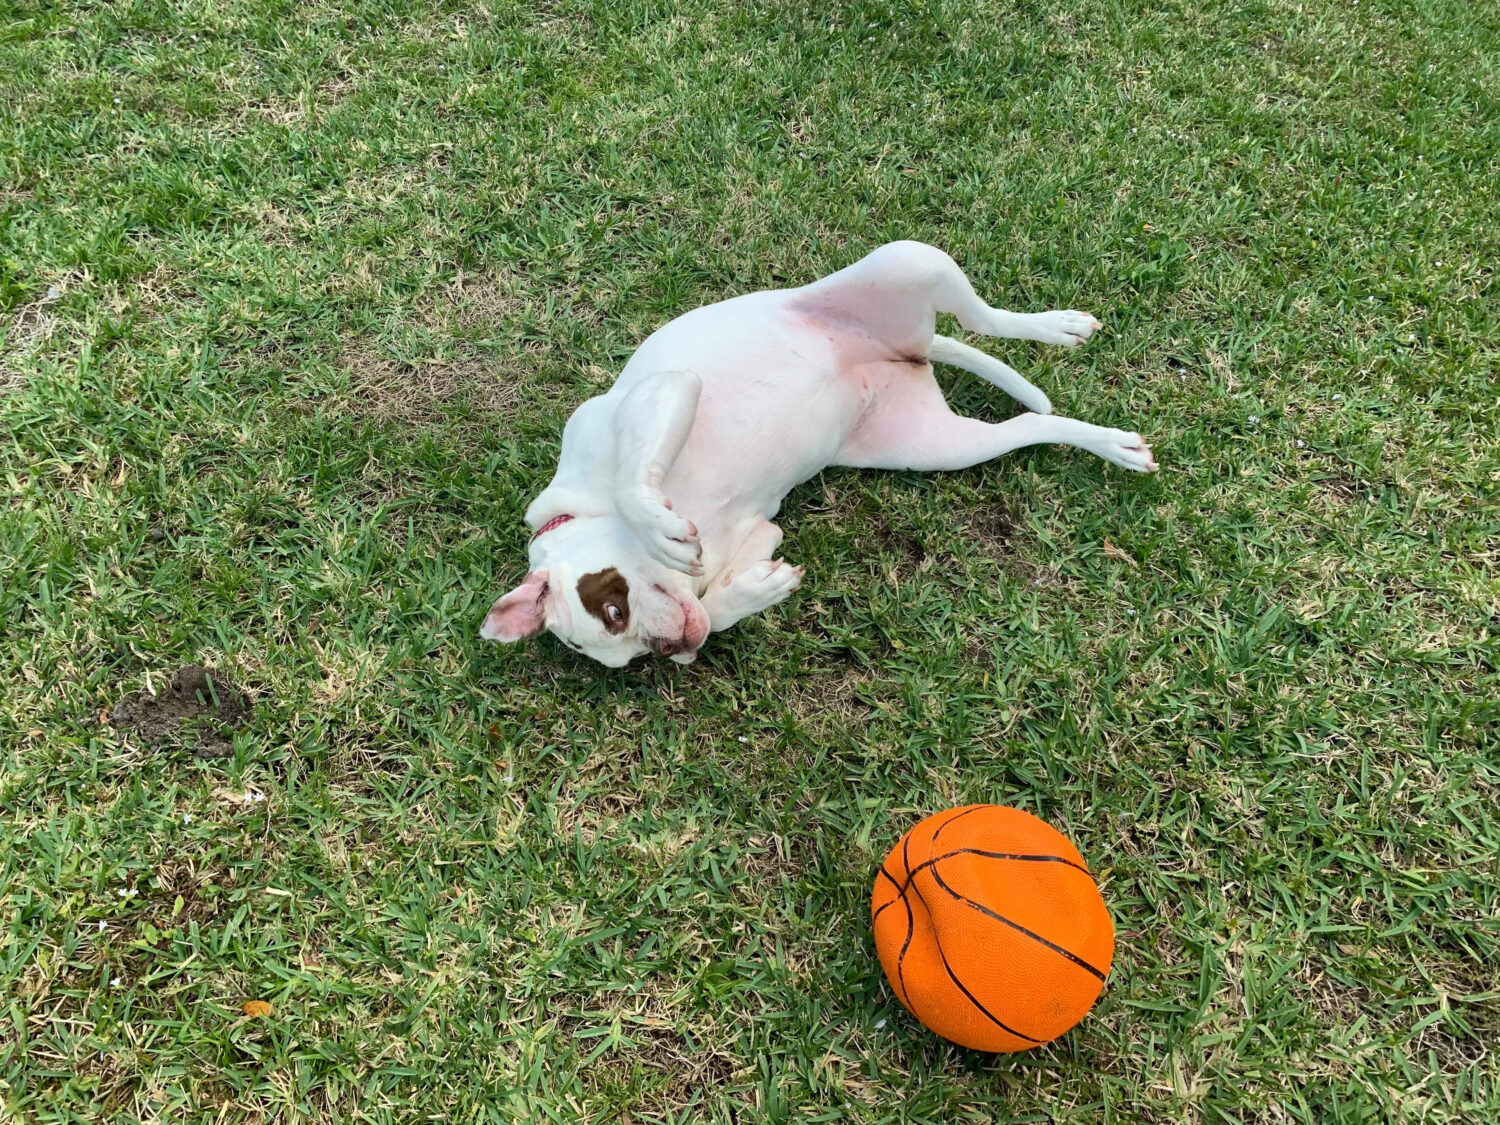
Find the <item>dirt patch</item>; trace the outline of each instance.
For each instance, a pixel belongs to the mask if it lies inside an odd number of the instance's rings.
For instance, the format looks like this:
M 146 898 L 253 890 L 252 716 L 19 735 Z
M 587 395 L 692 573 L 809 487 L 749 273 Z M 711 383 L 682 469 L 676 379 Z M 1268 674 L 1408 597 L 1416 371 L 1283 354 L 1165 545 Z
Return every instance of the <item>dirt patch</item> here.
M 925 568 L 930 556 L 926 540 L 917 530 L 881 522 L 877 524 L 868 537 L 862 537 L 856 541 L 862 547 L 873 546 L 872 554 L 880 561 L 888 564 L 888 568 L 898 579 L 907 580 Z
M 1378 499 L 1383 486 L 1364 481 L 1344 473 L 1336 472 L 1316 480 L 1317 485 L 1325 494 L 1341 504 L 1350 504 L 1361 501 L 1368 502 Z
M 165 692 L 157 696 L 145 690 L 121 700 L 114 709 L 110 722 L 116 729 L 131 732 L 151 747 L 159 747 L 183 735 L 189 736 L 198 754 L 207 757 L 227 756 L 232 750 L 231 733 L 244 724 L 251 714 L 247 699 L 219 672 L 197 665 L 187 665 L 172 675 Z
M 966 662 L 977 667 L 984 668 L 990 667 L 994 662 L 997 643 L 994 639 L 975 635 L 965 635 L 963 649 L 964 657 Z
M 354 405 L 360 412 L 378 418 L 409 423 L 431 423 L 444 419 L 446 408 L 462 400 L 485 413 L 502 413 L 515 406 L 521 396 L 518 382 L 506 377 L 499 364 L 475 359 L 407 364 L 384 355 L 366 342 L 345 347 L 340 360 L 355 396 Z
M 1000 562 L 1013 562 L 1017 552 L 1013 542 L 1018 530 L 1018 518 L 1008 507 L 998 504 L 993 504 L 973 509 L 968 515 L 966 522 L 971 541 L 980 553 L 987 557 Z

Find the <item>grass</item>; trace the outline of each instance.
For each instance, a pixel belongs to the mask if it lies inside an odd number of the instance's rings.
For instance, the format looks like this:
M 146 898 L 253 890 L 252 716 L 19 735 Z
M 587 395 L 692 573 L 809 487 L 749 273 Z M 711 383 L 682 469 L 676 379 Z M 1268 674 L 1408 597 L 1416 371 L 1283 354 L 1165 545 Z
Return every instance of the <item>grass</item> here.
M 1496 751 L 1497 515 L 1497 8 L 1445 0 L 690 3 L 34 3 L 0 4 L 0 836 L 0 1104 L 22 1121 L 1479 1122 L 1500 1117 L 1500 755 Z M 524 505 L 550 475 L 561 423 L 660 322 L 710 299 L 817 277 L 904 236 L 941 244 L 996 304 L 1090 309 L 1110 327 L 1080 352 L 991 344 L 1047 391 L 1061 412 L 1150 434 L 1164 472 L 1131 479 L 1076 451 L 1040 449 L 947 477 L 829 471 L 788 499 L 785 554 L 809 568 L 793 601 L 715 640 L 699 663 L 601 671 L 548 640 L 506 650 L 478 642 L 482 609 L 522 571 Z M 984 1057 L 942 1043 L 904 1015 L 873 960 L 867 904 L 877 858 L 921 815 L 973 800 L 1021 804 L 1063 828 L 1095 867 L 1120 932 L 1115 971 L 1095 1013 L 1059 1043 L 1020 1056 Z M 199 662 L 253 705 L 228 749 L 185 728 L 154 742 L 110 721 L 115 706 Z M 960 409 L 997 418 L 1015 407 L 971 378 L 949 380 Z

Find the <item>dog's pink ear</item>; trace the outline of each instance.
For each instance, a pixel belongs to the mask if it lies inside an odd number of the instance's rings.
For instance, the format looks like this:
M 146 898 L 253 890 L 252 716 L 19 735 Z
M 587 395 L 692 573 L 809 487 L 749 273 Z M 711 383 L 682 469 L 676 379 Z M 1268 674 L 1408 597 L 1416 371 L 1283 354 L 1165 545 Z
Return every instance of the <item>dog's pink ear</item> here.
M 547 571 L 531 572 L 522 584 L 496 601 L 488 611 L 480 630 L 481 638 L 508 643 L 534 636 L 541 632 L 545 623 L 545 599 L 549 588 Z

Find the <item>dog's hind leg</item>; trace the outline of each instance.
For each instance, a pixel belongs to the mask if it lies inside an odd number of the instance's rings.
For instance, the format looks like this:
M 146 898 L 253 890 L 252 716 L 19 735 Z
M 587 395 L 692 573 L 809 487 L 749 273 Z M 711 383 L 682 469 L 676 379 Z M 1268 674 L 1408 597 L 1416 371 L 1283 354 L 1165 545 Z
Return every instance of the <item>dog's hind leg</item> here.
M 800 584 L 805 571 L 773 557 L 783 537 L 781 529 L 770 521 L 760 520 L 720 575 L 716 577 L 699 602 L 709 617 L 711 632 L 729 628 L 743 618 L 785 601 Z
M 942 335 L 934 335 L 928 354 L 932 362 L 955 366 L 979 376 L 1007 393 L 1037 414 L 1052 414 L 1052 406 L 1046 394 L 1008 365 L 971 346 Z
M 935 313 L 952 313 L 965 329 L 990 336 L 1033 340 L 1072 347 L 1085 342 L 1100 325 L 1091 315 L 1073 310 L 1054 310 L 1037 313 L 1017 313 L 991 307 L 978 296 L 964 273 L 949 255 L 929 245 L 909 240 L 886 244 L 850 266 L 804 288 L 794 299 L 794 306 L 837 323 L 857 325 L 870 336 L 890 346 L 898 354 L 926 355 L 935 329 Z
M 955 470 L 975 465 L 1025 446 L 1041 444 L 1063 444 L 1085 449 L 1119 466 L 1139 473 L 1157 470 L 1150 449 L 1140 435 L 1048 414 L 1027 413 L 994 425 L 952 413 L 929 369 L 911 378 L 888 382 L 879 405 L 858 424 L 838 454 L 837 463 L 851 467 L 925 471 Z

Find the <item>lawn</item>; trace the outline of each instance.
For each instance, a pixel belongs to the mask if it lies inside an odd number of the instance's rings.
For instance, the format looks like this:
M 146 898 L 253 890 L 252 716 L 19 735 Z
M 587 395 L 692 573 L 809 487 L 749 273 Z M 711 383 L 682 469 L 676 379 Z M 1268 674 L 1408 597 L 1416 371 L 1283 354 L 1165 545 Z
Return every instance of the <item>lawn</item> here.
M 0 3 L 0 1117 L 22 1121 L 1476 1123 L 1500 1118 L 1499 329 L 1494 268 L 1500 253 L 1500 7 L 1454 0 L 851 0 L 826 4 L 549 0 L 539 3 Z M 1076 450 L 1038 448 L 950 476 L 829 471 L 788 498 L 784 555 L 808 569 L 793 600 L 712 640 L 699 662 L 601 670 L 545 638 L 505 649 L 477 639 L 483 609 L 524 571 L 523 507 L 552 473 L 561 424 L 656 326 L 701 302 L 819 277 L 898 237 L 943 246 L 995 305 L 1091 310 L 1108 328 L 1079 351 L 987 341 L 1071 415 L 1148 434 L 1163 472 L 1135 478 Z M 875 963 L 867 902 L 879 857 L 922 815 L 968 801 L 1022 805 L 1066 831 L 1097 873 L 1119 933 L 1115 968 L 1094 1014 L 1052 1046 L 993 1058 L 944 1044 L 903 1012 Z M 942 374 L 960 410 L 999 419 L 1016 405 L 971 377 Z M 199 664 L 213 673 L 209 708 L 174 675 Z

